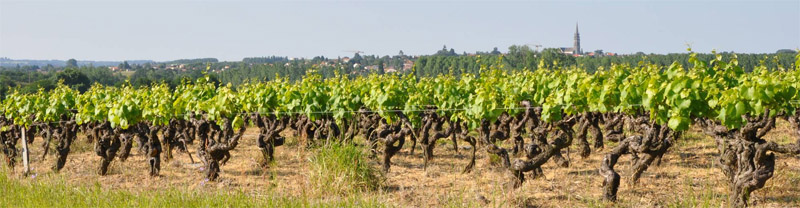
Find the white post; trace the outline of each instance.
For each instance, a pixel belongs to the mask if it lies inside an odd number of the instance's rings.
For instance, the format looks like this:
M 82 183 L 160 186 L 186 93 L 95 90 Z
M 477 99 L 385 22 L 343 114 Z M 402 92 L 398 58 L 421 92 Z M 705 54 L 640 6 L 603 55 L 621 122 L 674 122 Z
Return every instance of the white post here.
M 22 141 L 23 151 L 22 155 L 24 168 L 24 175 L 28 175 L 30 173 L 29 158 L 29 153 L 25 132 L 26 134 L 26 129 L 24 128 L 22 128 Z

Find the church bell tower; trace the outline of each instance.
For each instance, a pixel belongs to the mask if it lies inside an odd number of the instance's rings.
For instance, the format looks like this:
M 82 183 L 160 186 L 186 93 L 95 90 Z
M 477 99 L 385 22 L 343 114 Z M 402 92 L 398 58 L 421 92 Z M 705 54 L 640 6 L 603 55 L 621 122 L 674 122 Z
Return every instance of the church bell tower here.
M 582 52 L 580 48 L 580 38 L 578 29 L 578 25 L 576 22 L 576 30 L 574 36 L 573 54 L 582 54 Z

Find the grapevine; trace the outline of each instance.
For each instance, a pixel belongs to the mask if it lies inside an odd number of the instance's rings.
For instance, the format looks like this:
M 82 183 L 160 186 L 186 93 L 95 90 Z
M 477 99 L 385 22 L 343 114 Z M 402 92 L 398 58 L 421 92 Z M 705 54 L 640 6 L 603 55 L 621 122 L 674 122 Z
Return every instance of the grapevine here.
M 389 171 L 392 158 L 410 137 L 412 155 L 418 141 L 423 148 L 424 168 L 433 160 L 436 141 L 449 137 L 458 152 L 458 140 L 471 144 L 471 161 L 464 169 L 465 174 L 475 168 L 475 154 L 481 151 L 500 157 L 504 168 L 514 175 L 514 183 L 517 188 L 529 177 L 542 176 L 542 164 L 552 160 L 561 166 L 569 166 L 569 160 L 563 154 L 574 142 L 583 158 L 604 147 L 604 140 L 619 142 L 604 156 L 600 170 L 603 180 L 604 199 L 616 200 L 621 177 L 613 168 L 622 155 L 632 155 L 633 174 L 627 181 L 634 185 L 650 165 L 660 163 L 662 156 L 694 124 L 717 141 L 720 151 L 720 159 L 731 190 L 730 206 L 746 206 L 750 193 L 763 187 L 774 171 L 775 153 L 800 154 L 800 137 L 795 144 L 781 145 L 762 139 L 779 118 L 788 121 L 800 135 L 800 68 L 781 70 L 758 67 L 747 73 L 738 64 L 736 57 L 725 63 L 720 56 L 706 63 L 692 55 L 686 67 L 676 63 L 666 67 L 643 64 L 636 66 L 618 65 L 592 73 L 576 68 L 508 72 L 500 66 L 483 67 L 479 74 L 442 75 L 431 77 L 392 74 L 350 78 L 342 74 L 325 80 L 312 69 L 300 81 L 292 82 L 279 77 L 271 81 L 236 86 L 215 84 L 207 77 L 185 82 L 173 90 L 163 83 L 137 89 L 128 84 L 117 87 L 94 85 L 83 94 L 60 83 L 54 90 L 25 94 L 14 91 L 5 97 L 0 108 L 0 139 L 7 166 L 14 167 L 18 141 L 32 143 L 36 134 L 45 139 L 45 152 L 53 143 L 58 157 L 54 170 L 63 168 L 72 143 L 81 131 L 95 146 L 95 151 L 101 159 L 99 174 L 107 174 L 109 165 L 116 158 L 125 161 L 135 140 L 148 158 L 150 176 L 159 175 L 162 151 L 169 160 L 174 149 L 185 152 L 194 141 L 199 141 L 197 155 L 206 166 L 206 178 L 215 181 L 249 126 L 258 128 L 257 144 L 262 153 L 261 168 L 269 168 L 277 148 L 286 142 L 284 129 L 294 129 L 294 137 L 309 147 L 333 143 L 357 143 L 356 137 L 362 137 L 372 155 L 382 154 L 383 170 Z M 594 146 L 588 143 L 589 134 L 594 140 Z M 512 147 L 503 146 L 509 140 Z

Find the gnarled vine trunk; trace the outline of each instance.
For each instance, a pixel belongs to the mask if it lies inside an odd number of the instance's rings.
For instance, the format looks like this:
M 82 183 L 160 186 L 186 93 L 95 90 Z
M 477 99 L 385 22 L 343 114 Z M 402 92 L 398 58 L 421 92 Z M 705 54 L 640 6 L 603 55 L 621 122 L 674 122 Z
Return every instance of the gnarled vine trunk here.
M 624 114 L 620 113 L 608 113 L 600 115 L 600 118 L 604 123 L 602 138 L 606 140 L 617 142 L 623 139 L 623 134 Z M 598 146 L 598 143 L 595 144 Z M 602 145 L 602 143 L 599 144 Z
M 384 172 L 388 172 L 391 166 L 391 158 L 401 149 L 405 142 L 405 137 L 411 134 L 413 130 L 409 128 L 407 117 L 400 112 L 397 114 L 401 117 L 401 121 L 397 121 L 392 124 L 388 124 L 385 119 L 381 119 L 379 126 L 370 136 L 371 141 L 378 141 L 382 142 L 384 146 L 383 153 L 383 161 L 382 166 Z M 371 146 L 377 145 L 373 142 L 372 142 Z
M 416 139 L 419 139 L 423 149 L 423 168 L 427 168 L 428 164 L 432 160 L 434 156 L 433 152 L 437 141 L 443 138 L 450 137 L 453 132 L 455 124 L 451 122 L 447 130 L 443 130 L 443 125 L 448 121 L 446 117 L 441 117 L 436 113 L 434 108 L 430 108 L 421 114 L 422 120 L 422 126 L 415 130 L 414 132 L 410 124 L 404 127 L 411 129 L 412 138 L 414 139 L 414 144 L 412 144 L 412 153 L 413 155 L 413 150 L 416 143 Z
M 211 181 L 218 179 L 221 165 L 224 165 L 231 156 L 230 151 L 234 149 L 238 144 L 238 140 L 242 137 L 246 127 L 244 126 L 240 127 L 236 133 L 234 133 L 231 120 L 226 118 L 223 122 L 223 126 L 221 127 L 214 122 L 202 119 L 196 122 L 198 125 L 198 133 L 203 141 L 198 152 L 206 165 L 206 178 Z
M 77 124 L 73 121 L 69 121 L 64 123 L 60 126 L 55 129 L 54 136 L 57 144 L 55 148 L 57 155 L 56 163 L 53 167 L 53 171 L 60 171 L 64 166 L 67 160 L 67 157 L 70 151 L 70 147 L 73 142 L 77 137 L 77 134 L 79 129 Z
M 632 174 L 628 182 L 633 185 L 635 185 L 643 172 L 647 170 L 654 160 L 663 156 L 674 141 L 674 138 L 678 136 L 678 133 L 672 131 L 669 127 L 650 122 L 646 127 L 646 131 L 644 135 L 639 135 L 631 136 L 621 141 L 617 147 L 616 147 L 603 158 L 600 169 L 600 175 L 604 177 L 603 186 L 603 194 L 604 200 L 613 201 L 617 201 L 617 193 L 620 182 L 620 176 L 614 169 L 619 158 L 623 155 L 628 154 L 632 155 L 632 159 L 631 166 Z
M 16 133 L 16 129 L 13 124 L 11 120 L 7 119 L 3 116 L 0 116 L 0 128 L 7 128 L 7 131 L 0 131 L 0 147 L 2 147 L 2 151 L 5 157 L 6 165 L 11 169 L 13 169 L 15 165 L 15 158 L 17 153 L 16 144 L 17 139 Z
M 109 164 L 112 162 L 121 146 L 119 135 L 120 134 L 119 129 L 114 129 L 110 127 L 110 122 L 106 122 L 94 124 L 94 127 L 92 127 L 91 134 L 94 134 L 94 138 L 96 139 L 95 147 L 95 151 L 97 155 L 101 157 L 101 162 L 99 170 L 99 175 L 107 175 Z
M 140 123 L 136 126 L 137 128 L 137 136 L 142 143 L 140 143 L 140 147 L 143 151 L 147 157 L 147 160 L 150 167 L 149 172 L 150 176 L 158 176 L 161 166 L 161 160 L 160 156 L 162 151 L 161 143 L 158 137 L 158 133 L 162 127 L 157 126 L 144 123 Z
M 468 135 L 469 131 L 467 128 L 468 124 L 465 122 L 456 121 L 458 122 L 454 122 L 453 132 L 453 136 L 470 144 L 471 146 L 471 154 L 470 161 L 465 167 L 462 173 L 470 173 L 474 168 L 476 158 L 477 146 L 477 139 L 472 136 Z
M 185 152 L 189 157 L 191 162 L 194 163 L 193 157 L 188 150 L 188 144 L 191 144 L 193 140 L 195 135 L 193 130 L 194 126 L 190 121 L 174 119 L 171 119 L 168 125 L 162 128 L 162 147 L 166 148 L 165 153 L 166 153 L 165 160 L 169 160 L 173 158 L 172 151 L 173 149 L 177 149 L 178 152 Z
M 120 160 L 120 161 L 125 162 L 130 155 L 130 152 L 133 146 L 133 142 L 135 138 L 136 133 L 132 127 L 128 129 L 119 129 L 119 127 L 118 126 L 119 132 L 119 139 L 121 143 L 121 147 L 117 155 Z
M 770 117 L 768 111 L 761 116 L 744 116 L 747 122 L 744 126 L 738 129 L 728 129 L 717 122 L 706 120 L 700 121 L 705 133 L 715 138 L 720 153 L 719 160 L 719 167 L 727 178 L 730 193 L 728 205 L 732 207 L 748 207 L 748 200 L 751 193 L 763 187 L 768 179 L 772 178 L 775 167 L 775 156 L 772 152 L 800 155 L 800 138 L 795 144 L 780 145 L 774 142 L 763 140 L 764 136 L 775 127 L 776 117 Z M 787 119 L 794 127 L 798 129 L 798 115 L 792 115 Z
M 525 180 L 524 173 L 533 171 L 534 176 L 540 175 L 541 171 L 541 166 L 552 157 L 558 165 L 564 166 L 568 165 L 567 161 L 561 155 L 561 150 L 570 146 L 572 143 L 574 132 L 571 127 L 576 123 L 576 116 L 567 116 L 561 120 L 548 124 L 539 121 L 534 125 L 534 129 L 530 129 L 531 135 L 533 142 L 525 148 L 527 152 L 525 159 L 515 159 L 510 168 L 516 178 L 514 182 L 514 187 L 520 187 Z M 546 140 L 550 137 L 550 141 Z
M 259 165 L 263 168 L 267 168 L 274 159 L 274 152 L 276 147 L 283 145 L 285 138 L 279 136 L 279 133 L 284 130 L 289 122 L 289 117 L 278 118 L 273 115 L 264 116 L 256 114 L 252 116 L 253 121 L 259 129 L 259 134 L 257 138 L 257 144 L 262 154 L 262 161 Z

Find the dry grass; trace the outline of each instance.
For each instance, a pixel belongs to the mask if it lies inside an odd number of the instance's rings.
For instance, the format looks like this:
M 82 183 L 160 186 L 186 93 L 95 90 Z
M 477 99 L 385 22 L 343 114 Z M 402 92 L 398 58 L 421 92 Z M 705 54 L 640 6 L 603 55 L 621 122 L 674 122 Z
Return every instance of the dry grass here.
M 637 187 L 624 182 L 629 176 L 629 156 L 623 156 L 616 167 L 623 179 L 618 195 L 620 200 L 615 204 L 600 201 L 602 178 L 597 172 L 602 155 L 617 144 L 608 143 L 606 149 L 594 152 L 589 158 L 580 158 L 573 150 L 570 167 L 560 168 L 550 162 L 543 166 L 545 177 L 529 180 L 519 189 L 510 189 L 511 176 L 503 169 L 491 164 L 485 152 L 480 151 L 474 171 L 468 174 L 460 174 L 467 162 L 469 150 L 461 149 L 458 155 L 450 144 L 437 145 L 434 159 L 425 171 L 422 166 L 422 149 L 417 149 L 414 155 L 409 155 L 409 143 L 394 157 L 391 171 L 385 174 L 383 186 L 376 190 L 352 192 L 344 195 L 319 193 L 317 184 L 312 182 L 313 163 L 309 161 L 319 149 L 307 149 L 290 138 L 287 145 L 277 148 L 276 160 L 271 168 L 264 170 L 258 167 L 259 152 L 255 144 L 255 130 L 250 128 L 238 148 L 232 152 L 232 158 L 223 168 L 218 182 L 206 182 L 203 178 L 202 165 L 190 162 L 186 153 L 175 153 L 175 160 L 163 163 L 160 177 L 148 177 L 146 159 L 136 151 L 127 162 L 114 161 L 107 176 L 97 176 L 99 159 L 82 138 L 77 141 L 65 167 L 60 173 L 53 173 L 50 169 L 55 159 L 54 155 L 41 160 L 41 139 L 36 141 L 31 152 L 34 177 L 21 177 L 19 167 L 9 177 L 24 183 L 63 180 L 70 186 L 97 186 L 103 190 L 122 190 L 137 193 L 159 190 L 169 187 L 196 192 L 239 192 L 255 197 L 279 196 L 305 199 L 317 203 L 351 201 L 355 198 L 392 206 L 409 207 L 715 207 L 725 206 L 727 198 L 727 185 L 721 172 L 714 166 L 717 152 L 714 141 L 695 130 L 690 131 L 664 157 L 661 166 L 654 166 L 644 173 Z M 771 207 L 800 207 L 800 158 L 778 154 L 775 174 L 762 189 L 753 194 L 751 200 L 756 206 Z M 767 135 L 770 140 L 789 142 L 793 140 L 785 123 L 781 122 L 776 130 Z M 361 202 L 339 204 L 339 206 L 358 206 Z M 378 167 L 376 158 L 369 164 Z M 190 149 L 193 156 L 196 147 Z

